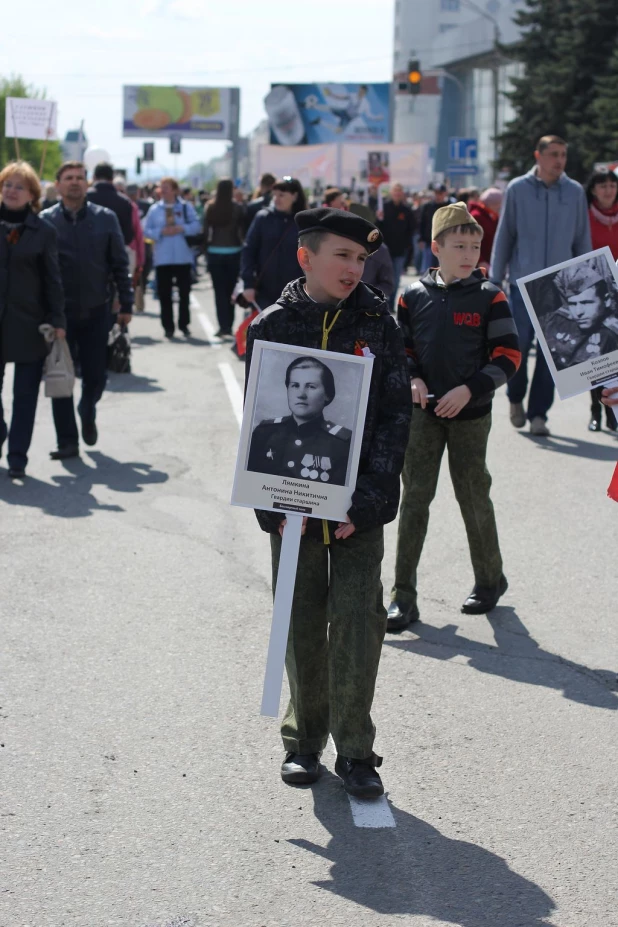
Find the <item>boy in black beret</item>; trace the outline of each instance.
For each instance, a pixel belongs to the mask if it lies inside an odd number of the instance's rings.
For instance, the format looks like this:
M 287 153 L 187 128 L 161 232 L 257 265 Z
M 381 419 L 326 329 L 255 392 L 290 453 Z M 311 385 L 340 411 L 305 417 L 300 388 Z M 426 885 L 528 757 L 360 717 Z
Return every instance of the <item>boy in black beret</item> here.
M 277 303 L 263 312 L 250 326 L 247 341 L 247 374 L 255 339 L 359 355 L 368 352 L 375 356 L 357 481 L 347 521 L 339 524 L 309 518 L 302 536 L 286 660 L 291 699 L 281 727 L 286 756 L 280 772 L 285 783 L 302 784 L 315 782 L 319 774 L 319 758 L 331 733 L 338 753 L 335 769 L 350 794 L 365 798 L 381 796 L 384 790 L 376 768 L 383 761 L 373 751 L 375 730 L 370 714 L 386 622 L 380 573 L 383 554 L 383 526 L 397 517 L 399 486 L 410 422 L 411 400 L 402 335 L 381 292 L 360 282 L 366 262 L 382 241 L 380 231 L 369 221 L 347 212 L 324 207 L 300 212 L 295 217 L 299 234 L 298 261 L 306 276 L 287 285 Z M 260 527 L 271 535 L 274 583 L 277 573 L 281 546 L 282 516 L 272 512 L 256 511 Z

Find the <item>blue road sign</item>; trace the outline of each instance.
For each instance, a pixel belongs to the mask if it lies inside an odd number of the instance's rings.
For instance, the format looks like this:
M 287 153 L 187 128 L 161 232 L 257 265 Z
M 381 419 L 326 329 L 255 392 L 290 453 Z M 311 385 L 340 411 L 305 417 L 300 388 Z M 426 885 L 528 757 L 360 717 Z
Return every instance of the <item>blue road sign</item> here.
M 477 138 L 450 137 L 449 140 L 449 161 L 473 160 L 477 160 L 478 146 Z
M 478 166 L 458 163 L 459 164 L 449 164 L 445 172 L 449 175 L 476 175 L 479 171 Z

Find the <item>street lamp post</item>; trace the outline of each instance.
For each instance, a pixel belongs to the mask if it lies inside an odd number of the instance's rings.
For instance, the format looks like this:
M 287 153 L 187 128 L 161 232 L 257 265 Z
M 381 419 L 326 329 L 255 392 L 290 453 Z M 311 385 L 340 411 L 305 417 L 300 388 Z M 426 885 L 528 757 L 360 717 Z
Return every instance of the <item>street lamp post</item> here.
M 494 154 L 494 171 L 497 171 L 498 151 L 498 143 L 497 141 L 500 129 L 499 110 L 499 78 L 500 56 L 499 48 L 500 42 L 500 26 L 495 16 L 487 11 L 471 0 L 461 0 L 465 5 L 493 24 L 494 30 L 494 49 L 492 69 L 493 101 Z

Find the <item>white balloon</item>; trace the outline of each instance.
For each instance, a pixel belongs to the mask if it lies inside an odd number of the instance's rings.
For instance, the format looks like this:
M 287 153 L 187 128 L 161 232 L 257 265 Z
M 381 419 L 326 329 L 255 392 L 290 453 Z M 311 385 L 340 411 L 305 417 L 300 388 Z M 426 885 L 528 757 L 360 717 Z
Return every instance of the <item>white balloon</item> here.
M 83 160 L 87 170 L 92 171 L 99 163 L 108 162 L 112 159 L 110 155 L 105 149 L 91 145 L 85 152 Z

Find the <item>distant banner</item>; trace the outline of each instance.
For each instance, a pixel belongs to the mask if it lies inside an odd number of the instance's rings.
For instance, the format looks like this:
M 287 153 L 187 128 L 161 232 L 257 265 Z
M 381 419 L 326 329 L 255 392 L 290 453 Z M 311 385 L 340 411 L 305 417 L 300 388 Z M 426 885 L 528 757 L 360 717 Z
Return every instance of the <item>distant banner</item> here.
M 349 83 L 322 83 L 318 84 L 284 84 L 274 85 L 264 101 L 271 131 L 271 143 L 286 146 L 311 145 L 333 142 L 367 142 L 388 143 L 390 139 L 390 83 L 367 84 Z
M 354 179 L 354 186 L 363 188 L 370 184 L 378 186 L 400 181 L 406 188 L 419 190 L 426 186 L 428 178 L 428 145 L 420 143 L 385 145 L 376 148 L 359 144 L 343 146 L 342 153 L 340 184 L 346 187 L 352 187 Z
M 175 136 L 191 139 L 229 139 L 232 135 L 234 123 L 238 116 L 234 98 L 239 92 L 233 88 L 210 88 L 150 86 L 123 86 L 123 137 L 166 137 Z
M 337 165 L 337 145 L 325 145 L 286 147 L 275 145 L 261 145 L 259 150 L 257 175 L 261 174 L 267 171 L 278 177 L 291 175 L 298 179 L 305 188 L 312 188 L 316 181 L 321 181 L 323 186 L 333 182 L 336 175 Z

